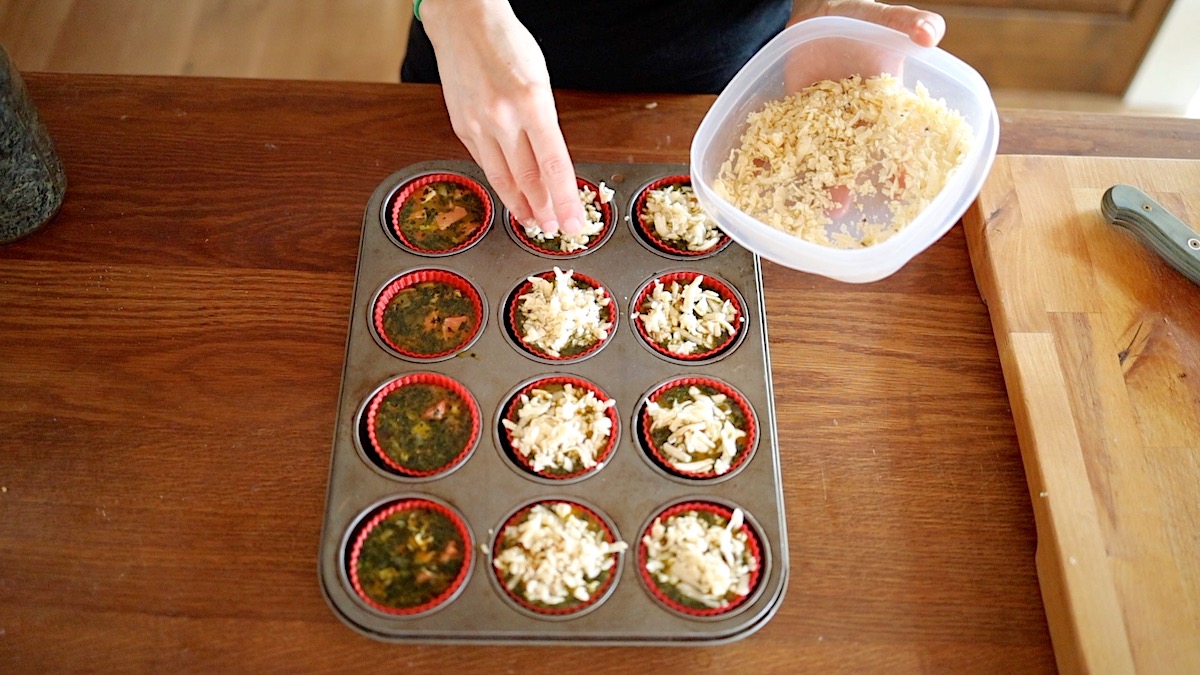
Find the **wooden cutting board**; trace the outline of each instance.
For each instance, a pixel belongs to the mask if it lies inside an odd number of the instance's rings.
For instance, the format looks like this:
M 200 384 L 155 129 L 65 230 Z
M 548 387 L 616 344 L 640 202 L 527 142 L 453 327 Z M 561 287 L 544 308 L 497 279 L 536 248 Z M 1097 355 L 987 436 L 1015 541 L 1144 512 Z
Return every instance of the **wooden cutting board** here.
M 1026 156 L 1000 156 L 978 199 L 963 220 L 979 290 L 989 307 L 1031 493 L 1038 535 L 1037 567 L 1058 665 L 1063 672 L 1200 673 L 1200 288 L 1160 259 L 1129 231 L 1106 223 L 1100 211 L 1101 196 L 1112 184 L 1127 183 L 1142 189 L 1195 230 L 1200 223 L 1200 161 Z

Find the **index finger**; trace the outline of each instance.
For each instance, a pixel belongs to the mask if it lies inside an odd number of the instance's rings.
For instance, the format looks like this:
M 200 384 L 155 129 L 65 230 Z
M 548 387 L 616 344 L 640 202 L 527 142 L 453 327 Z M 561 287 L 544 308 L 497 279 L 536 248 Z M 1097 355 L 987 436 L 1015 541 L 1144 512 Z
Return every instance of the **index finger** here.
M 548 194 L 561 231 L 565 234 L 575 234 L 581 231 L 584 215 L 576 179 L 576 173 L 555 113 L 555 119 L 549 120 L 548 124 L 533 125 L 528 131 L 529 135 L 528 139 L 537 163 L 542 182 Z

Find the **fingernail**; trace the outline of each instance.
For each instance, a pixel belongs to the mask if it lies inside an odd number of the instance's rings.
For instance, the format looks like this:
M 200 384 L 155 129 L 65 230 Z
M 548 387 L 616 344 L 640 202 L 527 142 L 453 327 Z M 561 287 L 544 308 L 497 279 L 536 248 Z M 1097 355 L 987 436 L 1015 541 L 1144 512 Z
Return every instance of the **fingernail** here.
M 562 231 L 566 234 L 571 235 L 578 234 L 582 228 L 581 222 L 578 219 L 570 218 L 564 222 L 562 226 Z
M 559 230 L 559 224 L 555 221 L 549 221 L 541 224 L 541 228 L 545 233 L 550 234 L 556 234 Z

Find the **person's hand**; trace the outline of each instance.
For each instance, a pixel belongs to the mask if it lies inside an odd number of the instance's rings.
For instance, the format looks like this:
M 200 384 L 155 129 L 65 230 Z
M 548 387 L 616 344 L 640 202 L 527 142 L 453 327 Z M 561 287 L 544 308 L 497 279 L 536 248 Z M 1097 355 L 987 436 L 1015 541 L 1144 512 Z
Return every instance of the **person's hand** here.
M 856 40 L 830 37 L 814 42 L 789 54 L 785 72 L 785 83 L 789 92 L 798 91 L 816 82 L 824 80 L 840 80 L 857 74 L 865 78 L 884 73 L 898 77 L 902 76 L 903 58 L 901 54 Z M 900 5 L 886 5 L 870 0 L 796 0 L 788 26 L 816 16 L 838 16 L 858 19 L 878 24 L 905 34 L 916 44 L 927 47 L 937 46 L 946 31 L 945 19 L 936 13 Z
M 544 56 L 533 37 L 515 16 L 506 0 L 426 0 L 421 6 L 422 23 L 434 47 L 447 108 L 453 128 L 513 216 L 522 224 L 537 223 L 546 233 L 576 234 L 581 229 L 584 216 L 573 167 L 558 121 Z
M 821 16 L 839 16 L 869 21 L 907 34 L 916 44 L 927 47 L 936 46 L 945 34 L 946 26 L 944 18 L 936 13 L 902 5 L 887 5 L 871 0 L 795 0 L 792 16 L 788 22 L 789 26 L 805 19 Z

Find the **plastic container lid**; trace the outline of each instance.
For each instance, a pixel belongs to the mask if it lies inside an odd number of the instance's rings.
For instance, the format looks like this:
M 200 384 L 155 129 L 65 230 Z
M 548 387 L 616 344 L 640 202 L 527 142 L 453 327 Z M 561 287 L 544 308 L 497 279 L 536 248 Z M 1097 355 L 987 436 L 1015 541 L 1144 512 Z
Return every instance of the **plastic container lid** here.
M 989 88 L 977 71 L 944 50 L 919 46 L 898 31 L 864 21 L 839 17 L 818 17 L 790 26 L 765 45 L 735 76 L 704 117 L 693 139 L 690 158 L 693 187 L 704 209 L 733 240 L 762 257 L 787 267 L 853 283 L 873 282 L 891 275 L 950 230 L 959 220 L 979 192 L 995 158 L 999 137 L 999 119 Z M 907 88 L 913 91 L 920 82 L 934 99 L 943 99 L 947 107 L 960 113 L 972 129 L 971 149 L 940 192 L 913 221 L 885 241 L 860 249 L 840 249 L 806 241 L 756 220 L 716 194 L 713 187 L 722 165 L 739 144 L 748 114 L 759 110 L 769 101 L 778 100 L 820 79 L 841 79 L 857 73 L 865 78 L 889 71 Z M 795 82 L 796 71 L 789 72 L 789 64 L 814 63 L 819 59 L 823 69 Z

